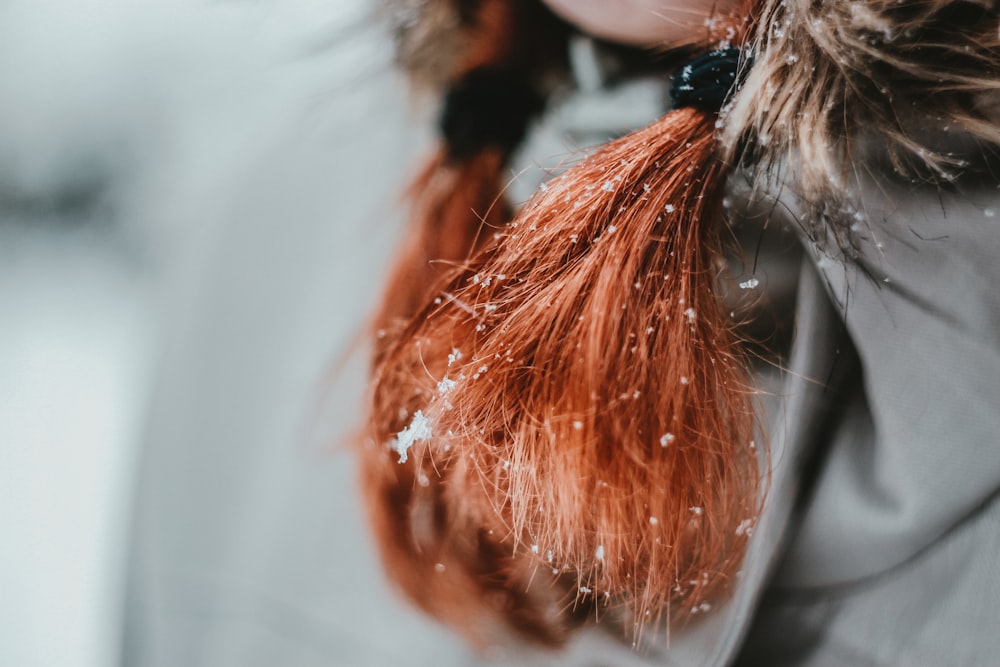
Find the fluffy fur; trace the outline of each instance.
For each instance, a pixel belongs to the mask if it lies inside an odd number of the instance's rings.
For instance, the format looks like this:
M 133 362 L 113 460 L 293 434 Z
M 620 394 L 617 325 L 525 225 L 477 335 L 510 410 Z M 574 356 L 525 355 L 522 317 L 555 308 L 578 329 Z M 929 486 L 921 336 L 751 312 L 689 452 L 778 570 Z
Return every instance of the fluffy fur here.
M 804 0 L 769 0 L 763 4 L 760 21 L 748 44 L 758 57 L 743 86 L 748 93 L 736 96 L 724 115 L 721 144 L 730 154 L 744 148 L 743 161 L 759 178 L 775 180 L 795 190 L 805 205 L 804 225 L 817 241 L 850 248 L 852 170 L 885 158 L 899 175 L 943 184 L 955 179 L 966 166 L 961 157 L 937 150 L 934 137 L 965 134 L 981 142 L 980 150 L 994 150 L 1000 141 L 996 101 L 1000 80 L 1000 16 L 993 0 L 955 1 L 951 0 L 832 2 Z

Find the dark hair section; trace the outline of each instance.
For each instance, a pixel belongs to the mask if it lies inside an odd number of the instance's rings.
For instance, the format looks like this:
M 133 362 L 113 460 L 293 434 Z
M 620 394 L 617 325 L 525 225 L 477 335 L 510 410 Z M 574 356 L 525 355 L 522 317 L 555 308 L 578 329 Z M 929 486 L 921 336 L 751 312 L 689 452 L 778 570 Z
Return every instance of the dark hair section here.
M 534 86 L 509 70 L 481 67 L 469 71 L 447 91 L 440 123 L 441 133 L 450 158 L 455 161 L 468 159 L 490 148 L 497 149 L 502 155 L 509 155 L 523 140 L 530 120 L 544 110 L 545 98 Z

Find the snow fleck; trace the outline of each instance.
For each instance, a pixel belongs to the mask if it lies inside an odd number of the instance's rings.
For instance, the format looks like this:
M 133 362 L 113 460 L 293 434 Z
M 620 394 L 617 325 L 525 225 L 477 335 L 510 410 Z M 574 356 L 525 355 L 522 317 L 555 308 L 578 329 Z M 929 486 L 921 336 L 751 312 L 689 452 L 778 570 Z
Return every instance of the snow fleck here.
M 532 544 L 530 547 L 531 552 L 536 554 L 539 553 L 539 546 L 536 544 Z
M 419 485 L 425 488 L 430 485 L 430 479 L 424 474 L 422 473 L 418 475 L 417 481 Z
M 614 192 L 615 188 L 614 181 L 608 180 L 603 184 L 602 189 L 605 192 Z
M 580 586 L 579 588 L 579 592 L 586 595 L 586 594 L 590 594 L 593 592 L 592 589 L 586 586 Z
M 690 381 L 688 377 L 686 376 L 681 376 L 679 380 L 680 384 L 683 385 L 688 385 Z
M 539 187 L 539 190 L 544 193 L 549 191 L 549 187 L 546 182 L 542 182 Z
M 595 552 L 595 558 L 599 561 L 603 561 L 605 556 L 605 549 L 603 545 L 598 545 Z
M 448 355 L 448 367 L 452 366 L 456 362 L 462 359 L 462 355 L 461 351 L 457 348 L 453 348 L 452 352 Z
M 654 526 L 659 524 L 659 520 L 658 518 L 654 516 L 650 516 L 649 519 L 649 523 Z
M 693 323 L 696 318 L 696 312 L 694 308 L 690 307 L 684 311 L 684 315 L 688 318 L 689 323 Z
M 444 395 L 448 393 L 454 389 L 457 385 L 456 381 L 450 379 L 446 377 L 437 383 L 437 390 L 440 395 Z
M 983 211 L 985 217 L 989 218 L 993 218 L 995 216 L 995 212 L 994 209 L 993 209 L 988 208 Z
M 554 559 L 554 552 L 551 550 L 547 550 L 546 553 L 546 560 L 548 563 L 552 563 Z
M 750 536 L 752 533 L 753 525 L 753 521 L 750 519 L 743 519 L 737 527 L 735 532 L 737 536 L 744 536 L 742 535 Z
M 445 570 L 445 565 L 442 563 L 439 563 L 435 564 L 434 568 L 437 573 L 443 573 Z
M 399 463 L 405 463 L 408 458 L 408 451 L 412 445 L 418 441 L 429 439 L 432 435 L 431 422 L 419 409 L 414 415 L 409 425 L 397 434 L 397 437 L 393 445 L 393 449 L 399 454 Z
M 615 232 L 617 227 L 613 225 L 609 225 L 607 228 L 607 233 L 610 234 Z
M 759 286 L 760 282 L 758 278 L 751 278 L 747 280 L 740 282 L 739 285 L 740 288 L 745 290 L 749 289 L 753 289 Z
M 669 433 L 664 433 L 659 440 L 661 447 L 666 447 L 675 442 L 676 438 L 675 434 Z
M 647 334 L 651 334 L 655 331 L 654 327 L 650 326 L 651 327 L 647 327 L 646 332 Z
M 584 426 L 584 422 L 578 420 L 573 422 L 573 428 L 576 430 L 582 430 Z
M 671 204 L 666 204 L 664 208 L 664 210 L 668 213 L 672 213 L 675 211 L 675 207 Z
M 703 508 L 698 506 L 692 506 L 694 507 L 689 507 L 689 510 L 696 516 L 701 516 L 703 513 Z

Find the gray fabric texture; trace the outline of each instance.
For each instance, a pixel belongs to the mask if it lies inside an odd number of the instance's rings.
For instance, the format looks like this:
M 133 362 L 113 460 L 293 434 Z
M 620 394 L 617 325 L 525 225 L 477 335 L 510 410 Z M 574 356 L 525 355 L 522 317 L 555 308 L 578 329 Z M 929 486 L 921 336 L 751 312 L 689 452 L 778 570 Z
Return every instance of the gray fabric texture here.
M 833 306 L 844 323 L 860 369 L 840 390 L 846 400 L 816 456 L 814 483 L 802 495 L 787 547 L 756 618 L 742 665 L 994 665 L 1000 646 L 1000 584 L 997 561 L 1000 453 L 994 441 L 1000 422 L 1000 294 L 995 287 L 998 276 L 995 259 L 1000 243 L 994 209 L 999 203 L 996 178 L 971 173 L 948 191 L 870 175 L 858 184 L 861 206 L 856 235 L 857 260 L 841 261 L 810 247 Z

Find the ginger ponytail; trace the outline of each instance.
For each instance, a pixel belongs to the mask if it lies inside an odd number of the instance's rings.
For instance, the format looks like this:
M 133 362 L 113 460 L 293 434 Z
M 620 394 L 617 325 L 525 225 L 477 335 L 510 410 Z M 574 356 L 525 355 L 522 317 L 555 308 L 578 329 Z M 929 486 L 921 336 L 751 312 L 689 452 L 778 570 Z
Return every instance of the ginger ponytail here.
M 376 355 L 368 444 L 362 455 L 363 485 L 372 523 L 389 573 L 413 601 L 480 644 L 496 641 L 505 629 L 548 645 L 559 645 L 579 623 L 609 615 L 637 640 L 646 627 L 676 624 L 711 609 L 732 586 L 760 507 L 763 478 L 760 451 L 753 444 L 755 422 L 751 383 L 732 326 L 716 295 L 716 275 L 723 248 L 722 199 L 728 168 L 715 139 L 717 115 L 692 99 L 650 126 L 608 144 L 543 187 L 506 226 L 484 236 L 476 251 L 430 286 Z M 748 24 L 736 18 L 720 28 L 738 41 Z M 683 76 L 719 76 L 711 64 L 686 69 Z
M 536 0 L 451 0 L 454 20 L 464 26 L 466 51 L 454 64 L 445 84 L 448 88 L 440 118 L 442 140 L 406 192 L 411 218 L 376 321 L 382 339 L 390 339 L 424 302 L 434 284 L 454 266 L 466 260 L 491 232 L 485 231 L 502 227 L 510 219 L 510 209 L 502 197 L 507 161 L 525 135 L 529 122 L 543 110 L 553 74 L 565 67 L 566 28 Z

